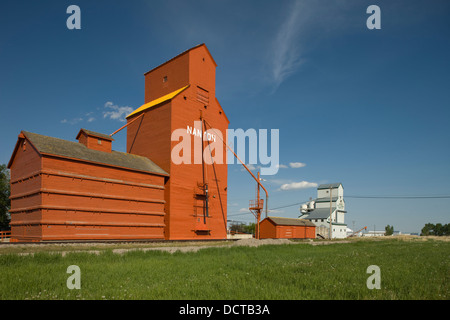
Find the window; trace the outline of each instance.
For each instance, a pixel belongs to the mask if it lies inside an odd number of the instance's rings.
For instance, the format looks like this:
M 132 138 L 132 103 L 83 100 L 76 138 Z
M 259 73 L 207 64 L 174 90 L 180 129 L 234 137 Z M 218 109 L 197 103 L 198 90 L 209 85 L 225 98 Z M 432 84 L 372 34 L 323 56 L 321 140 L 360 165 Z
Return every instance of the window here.
M 168 79 L 167 76 L 164 76 L 163 79 L 163 83 L 167 82 Z
M 102 144 L 101 139 L 98 139 L 98 145 L 101 145 Z

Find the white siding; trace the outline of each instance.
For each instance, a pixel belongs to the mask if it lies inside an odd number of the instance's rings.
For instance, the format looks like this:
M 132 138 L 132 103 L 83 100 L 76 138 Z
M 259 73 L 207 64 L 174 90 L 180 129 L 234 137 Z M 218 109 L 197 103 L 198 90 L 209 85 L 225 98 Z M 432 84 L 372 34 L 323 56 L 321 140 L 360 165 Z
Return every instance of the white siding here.
M 330 196 L 330 192 L 329 194 L 330 189 L 318 189 L 317 192 L 317 198 L 329 198 Z M 343 197 L 344 193 L 344 191 L 342 186 L 341 184 L 338 188 L 332 189 L 332 197 Z

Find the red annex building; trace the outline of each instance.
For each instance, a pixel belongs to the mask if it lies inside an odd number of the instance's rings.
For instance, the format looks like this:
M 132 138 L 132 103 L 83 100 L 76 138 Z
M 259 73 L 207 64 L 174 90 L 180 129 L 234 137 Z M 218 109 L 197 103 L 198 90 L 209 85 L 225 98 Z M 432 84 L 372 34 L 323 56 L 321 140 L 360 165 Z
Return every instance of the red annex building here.
M 145 74 L 145 104 L 127 116 L 127 152 L 112 151 L 113 137 L 81 128 L 76 138 L 78 142 L 68 141 L 25 131 L 20 133 L 8 167 L 11 173 L 11 241 L 98 240 L 164 239 L 168 240 L 225 239 L 227 219 L 227 173 L 225 135 L 229 122 L 215 95 L 215 62 L 206 46 L 201 44 L 182 53 Z M 174 157 L 183 161 L 173 161 Z
M 302 239 L 316 239 L 316 228 L 315 224 L 308 220 L 302 219 L 293 218 L 271 217 L 266 217 L 260 224 L 260 238 L 263 239 L 267 238 Z

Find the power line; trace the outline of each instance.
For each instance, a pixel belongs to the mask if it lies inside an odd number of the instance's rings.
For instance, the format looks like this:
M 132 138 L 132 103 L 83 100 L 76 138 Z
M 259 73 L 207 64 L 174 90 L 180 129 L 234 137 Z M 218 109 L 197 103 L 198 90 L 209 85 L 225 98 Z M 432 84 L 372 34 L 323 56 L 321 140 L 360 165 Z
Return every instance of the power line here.
M 345 196 L 345 198 L 365 198 L 370 199 L 374 198 L 379 199 L 427 199 L 446 198 L 450 198 L 450 195 L 442 195 L 440 196 Z
M 344 198 L 362 198 L 375 199 L 373 198 L 380 199 L 427 199 L 446 198 L 450 198 L 450 195 L 439 195 L 433 196 L 435 195 L 425 196 L 355 196 L 349 195 L 351 196 L 344 196 Z M 269 208 L 269 210 L 273 210 L 290 207 L 303 204 L 309 201 L 304 201 L 302 202 L 296 203 L 282 206 L 274 208 Z
M 270 208 L 269 210 L 275 210 L 285 208 L 294 206 L 299 205 L 300 205 L 307 202 L 308 201 L 303 201 L 305 202 L 301 202 L 288 205 L 278 207 L 274 208 Z
M 244 212 L 240 213 L 228 214 L 227 216 L 229 217 L 234 216 L 238 216 L 242 215 L 253 214 L 250 212 Z
M 348 198 L 369 199 L 449 199 L 450 195 L 438 195 L 416 196 L 367 196 L 349 195 L 351 196 L 346 196 L 343 198 Z M 269 208 L 269 211 L 274 210 L 291 207 L 303 204 L 309 201 L 307 199 L 306 201 L 294 203 L 293 204 L 285 205 L 273 208 Z M 230 214 L 227 216 L 237 216 L 242 215 L 251 214 L 251 212 L 239 212 L 241 213 Z

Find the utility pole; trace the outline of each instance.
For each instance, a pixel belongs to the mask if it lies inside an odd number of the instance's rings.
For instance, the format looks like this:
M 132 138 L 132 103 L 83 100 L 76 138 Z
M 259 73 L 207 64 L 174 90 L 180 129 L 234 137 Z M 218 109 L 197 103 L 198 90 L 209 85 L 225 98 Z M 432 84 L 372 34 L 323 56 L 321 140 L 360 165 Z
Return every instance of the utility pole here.
M 259 240 L 260 238 L 260 226 L 261 212 L 263 208 L 263 201 L 260 197 L 260 185 L 259 181 L 261 180 L 260 176 L 260 172 L 258 170 L 257 178 L 258 184 L 257 182 L 256 196 L 256 200 L 250 200 L 249 205 L 249 209 L 254 215 L 256 219 L 255 230 L 255 238 Z
M 329 221 L 330 219 L 329 224 L 329 237 L 331 241 L 332 237 L 332 187 L 330 184 L 330 216 Z
M 257 184 L 257 196 L 258 208 L 259 208 L 257 211 L 257 225 L 256 223 L 257 231 L 257 238 L 259 241 L 260 237 L 260 225 L 261 209 L 263 208 L 260 208 L 260 186 L 261 185 Z M 258 170 L 257 178 L 259 182 L 261 180 L 260 176 L 260 172 Z

